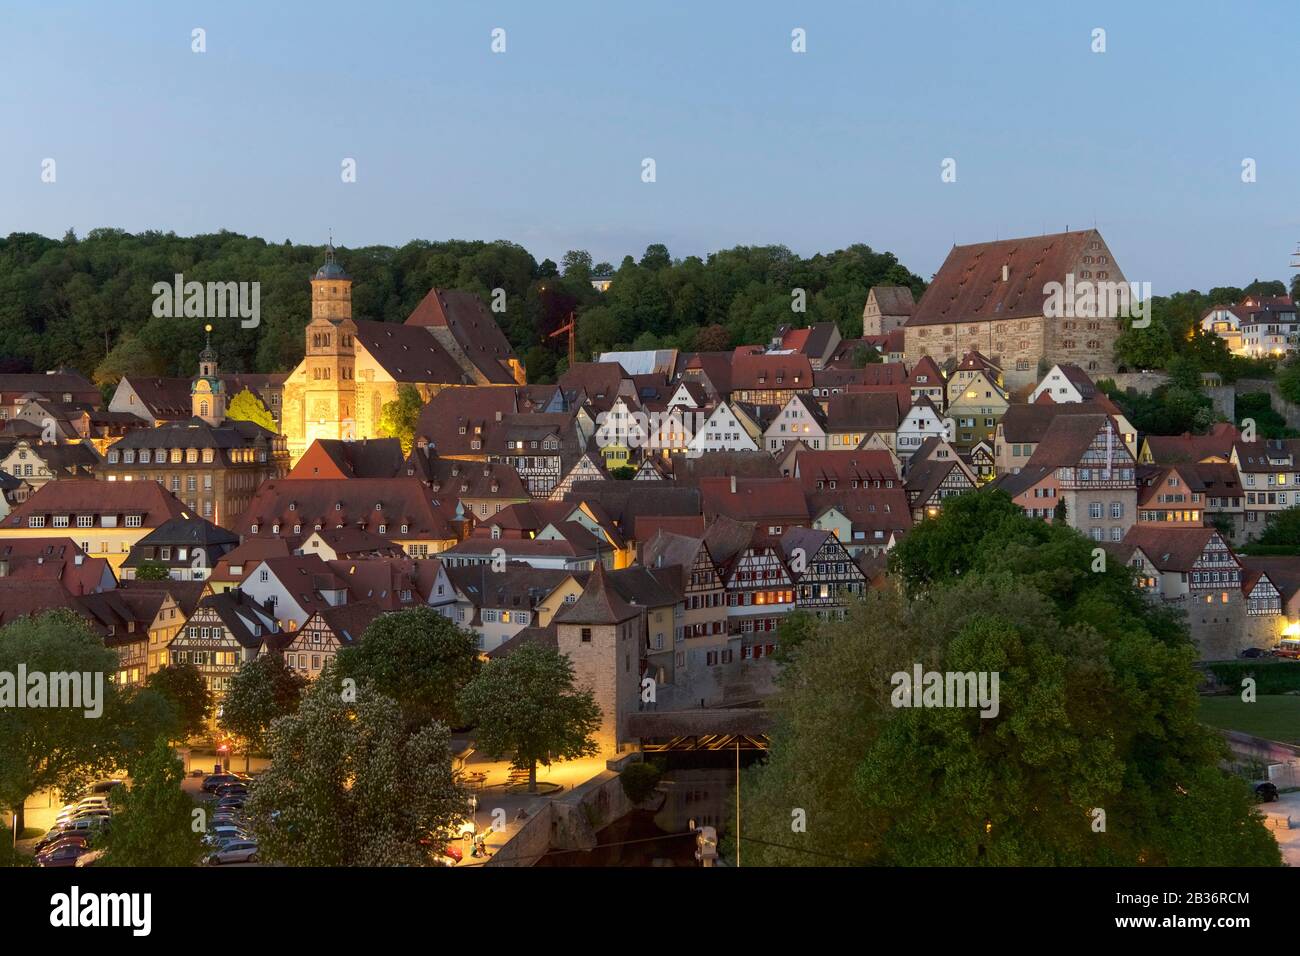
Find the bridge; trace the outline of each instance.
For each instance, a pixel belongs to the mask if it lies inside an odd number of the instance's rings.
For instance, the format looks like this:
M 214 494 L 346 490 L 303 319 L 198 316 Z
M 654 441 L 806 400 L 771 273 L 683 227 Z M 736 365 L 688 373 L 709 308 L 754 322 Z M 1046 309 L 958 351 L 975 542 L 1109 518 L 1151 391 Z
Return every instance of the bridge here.
M 741 750 L 768 750 L 772 719 L 769 712 L 761 708 L 699 708 L 687 710 L 637 712 L 628 716 L 627 732 L 630 737 L 640 739 L 643 751 L 650 753 L 669 751 L 709 750 L 713 751 L 734 750 L 738 744 Z

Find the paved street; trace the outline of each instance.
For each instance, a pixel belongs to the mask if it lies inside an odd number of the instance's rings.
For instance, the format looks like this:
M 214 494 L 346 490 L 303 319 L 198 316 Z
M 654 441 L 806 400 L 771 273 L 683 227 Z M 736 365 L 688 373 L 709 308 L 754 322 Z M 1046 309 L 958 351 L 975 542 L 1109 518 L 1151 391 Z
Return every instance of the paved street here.
M 1270 824 L 1281 823 L 1289 816 L 1294 828 L 1270 828 L 1281 849 L 1285 864 L 1292 866 L 1300 866 L 1300 791 L 1281 793 L 1278 801 L 1260 805 L 1261 810 L 1269 820 Z
M 525 792 L 506 792 L 510 765 L 509 761 L 490 761 L 474 753 L 464 766 L 465 774 L 486 773 L 486 779 L 481 786 L 466 785 L 477 798 L 476 825 L 480 833 L 504 817 L 505 829 L 491 833 L 484 841 L 489 853 L 496 853 L 527 820 L 519 818 L 520 810 L 525 811 L 530 817 L 550 799 L 568 792 L 605 770 L 605 756 L 553 764 L 550 768 L 539 766 L 537 774 L 538 785 L 551 784 L 562 788 L 551 793 L 533 795 Z M 471 845 L 468 839 L 462 842 L 463 856 L 459 866 L 477 865 L 486 861 L 470 856 Z

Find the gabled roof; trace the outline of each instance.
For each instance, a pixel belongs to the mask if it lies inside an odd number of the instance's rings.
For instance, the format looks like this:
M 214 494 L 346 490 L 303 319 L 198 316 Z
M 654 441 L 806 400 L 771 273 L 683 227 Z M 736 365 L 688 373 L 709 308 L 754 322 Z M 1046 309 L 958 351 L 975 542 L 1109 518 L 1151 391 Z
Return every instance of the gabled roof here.
M 440 506 L 439 498 L 414 478 L 368 479 L 267 480 L 259 486 L 245 510 L 235 521 L 235 528 L 246 538 L 255 535 L 283 537 L 297 543 L 311 534 L 319 522 L 322 529 L 352 526 L 360 526 L 391 538 L 448 540 L 455 537 Z M 299 524 L 302 530 L 296 535 L 290 529 Z M 144 483 L 136 482 L 124 487 L 130 488 Z M 409 527 L 404 533 L 399 530 L 403 524 Z M 281 530 L 277 533 L 271 529 L 278 524 Z
M 518 411 L 516 388 L 507 386 L 460 386 L 440 389 L 424 406 L 418 419 L 415 433 L 417 440 L 426 439 L 431 442 L 440 456 L 483 456 L 490 436 L 505 415 Z M 473 449 L 474 440 L 480 441 L 480 449 Z
M 1198 462 L 1208 457 L 1222 457 L 1225 461 L 1229 459 L 1234 446 L 1240 441 L 1241 433 L 1232 423 L 1220 422 L 1214 424 L 1206 435 L 1193 435 L 1187 432 L 1177 436 L 1149 435 L 1145 437 L 1146 448 L 1156 464 L 1174 464 L 1184 462 Z
M 420 326 L 369 320 L 353 320 L 356 327 L 356 340 L 371 356 L 397 383 L 410 383 L 473 384 L 473 377 L 462 368 L 440 342 Z
M 6 528 L 28 527 L 28 517 L 38 516 L 46 518 L 45 527 L 51 527 L 50 517 L 56 515 L 112 516 L 118 518 L 118 527 L 125 527 L 125 515 L 140 515 L 142 528 L 155 528 L 171 518 L 188 516 L 181 502 L 155 482 L 115 482 L 70 479 L 47 482 L 8 515 L 0 526 Z M 70 527 L 75 528 L 76 522 L 70 520 Z
M 688 486 L 696 486 L 701 478 L 725 476 L 781 478 L 780 468 L 770 454 L 759 450 L 720 450 L 704 452 L 696 456 L 682 454 L 670 456 L 671 473 L 676 481 Z
M 1095 229 L 1012 239 L 953 247 L 926 290 L 908 322 L 908 327 L 1043 316 L 1049 292 L 1045 287 L 1049 282 L 1065 283 L 1067 274 L 1072 272 L 1090 242 L 1100 238 Z M 1002 278 L 1006 266 L 1007 280 Z
M 1135 549 L 1140 549 L 1158 571 L 1189 573 L 1218 531 L 1212 528 L 1163 528 L 1150 525 L 1134 525 L 1126 534 L 1117 550 L 1123 560 L 1127 561 Z
M 874 450 L 805 450 L 800 453 L 796 461 L 797 477 L 805 493 L 829 488 L 829 483 L 834 480 L 837 489 L 851 489 L 854 483 L 899 480 L 899 476 L 892 457 L 888 451 Z
M 894 286 L 876 285 L 869 290 L 868 298 L 874 298 L 882 315 L 912 315 L 915 305 L 911 288 L 904 286 Z
M 1000 423 L 1002 434 L 1007 443 L 1040 443 L 1051 425 L 1060 417 L 1105 414 L 1105 410 L 1094 402 L 1041 405 L 1017 403 L 1009 405 Z
M 1052 479 L 1055 474 L 1055 467 L 1049 466 L 1027 466 L 1015 473 L 1005 473 L 996 477 L 987 487 L 993 489 L 1005 491 L 1014 498 L 1044 481 Z
M 169 578 L 164 580 L 124 580 L 119 582 L 118 590 L 125 592 L 135 592 L 158 591 L 167 593 L 177 604 L 186 617 L 192 614 L 202 597 L 206 586 L 205 581 L 179 581 Z
M 515 357 L 513 350 L 492 314 L 477 295 L 471 292 L 433 288 L 419 303 L 404 323 L 406 327 L 448 331 L 454 339 L 462 354 L 484 377 L 488 383 L 511 384 L 516 381 L 506 362 Z M 444 381 L 461 381 L 459 377 Z
M 732 352 L 702 352 L 690 353 L 683 357 L 683 377 L 689 381 L 701 374 L 717 395 L 725 398 L 733 390 L 732 381 Z
M 699 484 L 704 514 L 708 517 L 723 515 L 739 520 L 755 520 L 761 522 L 767 519 L 807 519 L 807 505 L 799 483 L 783 478 L 765 479 L 716 477 L 701 479 Z
M 639 606 L 647 608 L 656 608 L 676 604 L 680 598 L 677 589 L 670 586 L 654 574 L 651 569 L 640 565 L 633 565 L 625 568 L 608 572 L 608 583 L 631 607 Z
M 531 609 L 563 583 L 576 575 L 568 570 L 535 568 L 522 562 L 509 561 L 502 571 L 494 571 L 486 564 L 446 567 L 448 578 L 459 593 L 476 608 Z
M 896 430 L 902 419 L 897 392 L 873 393 L 851 392 L 833 396 L 829 399 L 827 414 L 827 428 L 832 431 L 856 431 L 871 432 Z
M 800 354 L 753 354 L 739 347 L 733 354 L 731 366 L 731 391 L 745 390 L 810 389 L 814 386 L 812 369 L 807 357 Z
M 0 373 L 0 404 L 14 404 L 17 398 L 29 393 L 34 393 L 56 400 L 66 393 L 72 395 L 73 400 L 99 404 L 102 400 L 99 389 L 78 372 L 62 369 L 55 372 L 39 373 Z
M 70 538 L 35 537 L 31 538 L 7 537 L 0 540 L 0 565 L 3 569 L 0 579 L 27 581 L 53 581 L 60 584 L 72 595 L 99 590 L 107 572 L 112 577 L 108 560 L 101 558 L 91 558 Z
M 603 411 L 608 410 L 619 395 L 624 382 L 631 382 L 631 377 L 619 362 L 580 362 L 570 367 L 559 378 L 559 384 L 564 388 L 579 388 L 585 391 L 589 402 L 597 409 Z
M 1034 466 L 1072 467 L 1077 464 L 1089 447 L 1099 431 L 1110 422 L 1108 416 L 1100 414 L 1062 416 L 1053 420 L 1027 463 Z M 1116 438 L 1115 445 L 1116 457 L 1129 460 L 1129 454 L 1123 443 Z
M 395 438 L 375 438 L 356 441 L 346 441 L 331 439 L 316 439 L 286 477 L 294 479 L 311 478 L 391 478 L 400 474 L 403 463 L 400 439 Z
M 755 536 L 755 523 L 751 521 L 737 521 L 725 515 L 717 515 L 710 523 L 705 532 L 704 541 L 716 565 L 720 570 L 731 563 L 734 559 L 750 546 Z
M 617 624 L 638 617 L 643 609 L 635 607 L 622 597 L 612 583 L 602 564 L 597 564 L 582 593 L 576 601 L 563 607 L 552 619 L 557 623 L 607 625 Z
M 911 527 L 913 523 L 910 505 L 906 491 L 900 485 L 893 488 L 823 491 L 807 494 L 809 510 L 815 518 L 820 518 L 833 507 L 850 520 L 854 532 L 873 533 L 879 530 L 883 533 L 901 532 Z
M 317 537 L 340 558 L 368 556 L 401 557 L 406 555 L 401 546 L 369 531 L 353 526 L 341 528 L 324 528 L 319 531 L 315 531 L 307 537 Z
M 911 369 L 906 381 L 911 388 L 943 388 L 946 384 L 946 380 L 940 368 L 929 355 L 923 355 Z
M 175 545 L 206 548 L 218 548 L 224 546 L 234 547 L 240 540 L 237 535 L 197 515 L 186 517 L 177 517 L 169 519 L 139 540 L 135 547 L 150 546 Z

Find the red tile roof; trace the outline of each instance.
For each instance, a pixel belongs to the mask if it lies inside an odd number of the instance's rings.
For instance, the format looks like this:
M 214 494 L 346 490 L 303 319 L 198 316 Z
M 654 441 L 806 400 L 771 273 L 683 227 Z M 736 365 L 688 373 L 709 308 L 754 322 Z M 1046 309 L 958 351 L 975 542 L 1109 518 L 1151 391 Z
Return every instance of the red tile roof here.
M 1072 272 L 1089 243 L 1099 237 L 1096 230 L 1084 230 L 953 247 L 939 271 L 929 285 L 908 322 L 909 327 L 1043 316 L 1048 294 L 1044 286 L 1052 280 L 1064 284 L 1067 273 Z M 1002 278 L 1004 265 L 1007 269 L 1007 281 Z
M 125 516 L 141 516 L 140 528 L 153 529 L 172 518 L 189 516 L 181 502 L 154 481 L 116 482 L 71 479 L 47 482 L 0 523 L 0 528 L 27 528 L 29 517 L 38 516 L 45 518 L 44 528 L 51 528 L 53 516 L 70 516 L 69 529 L 76 529 L 76 516 L 108 517 L 117 518 L 117 528 L 125 527 Z
M 416 307 L 404 323 L 407 327 L 446 331 L 451 335 L 463 355 L 484 377 L 487 383 L 512 384 L 515 380 L 506 362 L 515 357 L 513 350 L 492 314 L 477 295 L 471 292 L 433 288 Z M 461 381 L 457 378 L 436 381 Z

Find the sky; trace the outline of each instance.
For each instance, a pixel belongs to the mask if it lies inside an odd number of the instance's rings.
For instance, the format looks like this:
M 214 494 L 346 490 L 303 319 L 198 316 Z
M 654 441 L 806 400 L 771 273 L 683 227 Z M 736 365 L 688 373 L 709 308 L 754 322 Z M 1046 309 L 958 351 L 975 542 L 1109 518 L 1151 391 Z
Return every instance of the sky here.
M 740 245 L 783 244 L 803 256 L 860 243 L 888 252 L 928 280 L 952 245 L 1097 226 L 1129 280 L 1150 282 L 1155 293 L 1292 277 L 1290 262 L 1300 240 L 1300 17 L 1294 0 L 1271 2 L 815 2 L 632 0 L 524 2 L 185 2 L 5 0 L 0 5 L 0 233 L 83 234 L 96 227 L 202 233 L 226 229 L 275 241 L 353 246 L 456 238 L 517 241 L 541 260 L 578 247 L 613 265 L 659 241 L 677 258 Z M 794 30 L 804 30 L 806 53 L 792 51 Z M 41 181 L 46 159 L 54 159 L 55 182 Z M 343 182 L 344 161 L 355 160 L 355 182 Z M 202 29 L 206 52 L 194 53 L 193 30 Z M 942 181 L 946 159 L 955 160 L 955 181 Z M 496 29 L 504 30 L 505 52 L 491 49 Z M 643 182 L 644 160 L 654 160 L 654 182 Z M 1254 160 L 1254 182 L 1242 182 L 1245 160 Z

